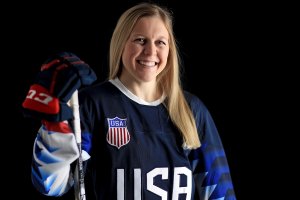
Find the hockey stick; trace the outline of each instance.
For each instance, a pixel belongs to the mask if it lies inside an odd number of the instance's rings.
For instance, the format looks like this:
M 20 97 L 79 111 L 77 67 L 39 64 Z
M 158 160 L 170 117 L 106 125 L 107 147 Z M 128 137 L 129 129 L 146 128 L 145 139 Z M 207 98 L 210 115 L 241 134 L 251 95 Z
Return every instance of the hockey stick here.
M 77 144 L 79 151 L 79 156 L 77 164 L 77 168 L 78 170 L 74 173 L 77 173 L 78 174 L 74 177 L 77 177 L 77 181 L 75 181 L 75 200 L 86 200 L 85 192 L 84 179 L 84 175 L 82 155 L 81 142 L 81 131 L 80 122 L 79 105 L 78 94 L 78 90 L 76 90 L 73 94 L 70 100 L 70 104 L 73 111 L 73 117 L 74 115 L 73 122 L 73 129 L 77 143 Z

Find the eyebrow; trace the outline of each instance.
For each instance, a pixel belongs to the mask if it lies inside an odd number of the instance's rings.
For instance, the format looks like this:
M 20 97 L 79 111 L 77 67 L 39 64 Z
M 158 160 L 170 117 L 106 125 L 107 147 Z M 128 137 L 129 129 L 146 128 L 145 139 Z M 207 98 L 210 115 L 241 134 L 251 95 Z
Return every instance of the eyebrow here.
M 147 38 L 145 35 L 141 34 L 133 34 L 130 36 L 137 37 L 143 37 Z M 168 41 L 169 41 L 169 38 L 164 36 L 160 36 L 157 38 L 162 39 L 164 39 Z

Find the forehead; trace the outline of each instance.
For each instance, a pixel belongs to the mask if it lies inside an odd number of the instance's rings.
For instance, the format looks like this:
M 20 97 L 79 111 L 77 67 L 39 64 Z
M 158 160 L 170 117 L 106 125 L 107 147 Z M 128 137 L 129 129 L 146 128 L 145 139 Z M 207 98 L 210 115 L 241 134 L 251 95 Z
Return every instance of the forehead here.
M 136 34 L 140 33 L 151 32 L 155 32 L 159 34 L 168 35 L 168 31 L 166 26 L 163 20 L 158 16 L 149 16 L 145 17 L 139 18 L 135 25 L 132 31 L 132 33 Z

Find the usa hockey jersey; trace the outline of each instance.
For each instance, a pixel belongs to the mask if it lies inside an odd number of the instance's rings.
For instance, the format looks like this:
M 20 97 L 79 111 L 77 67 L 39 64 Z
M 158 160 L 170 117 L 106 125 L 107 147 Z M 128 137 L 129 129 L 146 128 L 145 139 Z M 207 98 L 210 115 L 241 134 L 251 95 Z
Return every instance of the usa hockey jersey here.
M 129 91 L 117 78 L 85 89 L 80 92 L 80 104 L 83 156 L 86 168 L 85 173 L 85 181 L 87 193 L 87 199 L 104 200 L 211 200 L 236 200 L 225 153 L 217 130 L 209 112 L 203 103 L 195 96 L 189 93 L 184 93 L 194 115 L 202 147 L 194 150 L 186 149 L 182 147 L 183 142 L 182 137 L 177 129 L 173 124 L 163 103 L 163 98 L 151 103 L 143 101 Z M 34 153 L 32 169 L 32 180 L 36 188 L 45 195 L 54 196 L 59 196 L 65 193 L 74 183 L 72 165 L 79 155 L 75 140 L 71 130 L 66 122 L 56 123 L 45 122 L 40 129 L 34 144 Z

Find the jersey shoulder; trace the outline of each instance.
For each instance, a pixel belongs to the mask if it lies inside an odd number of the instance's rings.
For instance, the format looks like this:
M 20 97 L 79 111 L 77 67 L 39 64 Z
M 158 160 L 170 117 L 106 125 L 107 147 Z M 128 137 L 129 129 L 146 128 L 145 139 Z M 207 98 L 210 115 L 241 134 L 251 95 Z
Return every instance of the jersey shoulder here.
M 105 97 L 112 97 L 118 95 L 120 95 L 120 91 L 112 84 L 108 81 L 103 81 L 88 87 L 81 89 L 79 93 L 80 97 L 87 97 L 91 99 L 101 99 Z
M 206 106 L 201 99 L 197 96 L 187 91 L 184 91 L 184 95 L 186 99 L 186 100 L 190 107 L 193 112 L 205 112 L 207 111 L 207 107 Z

